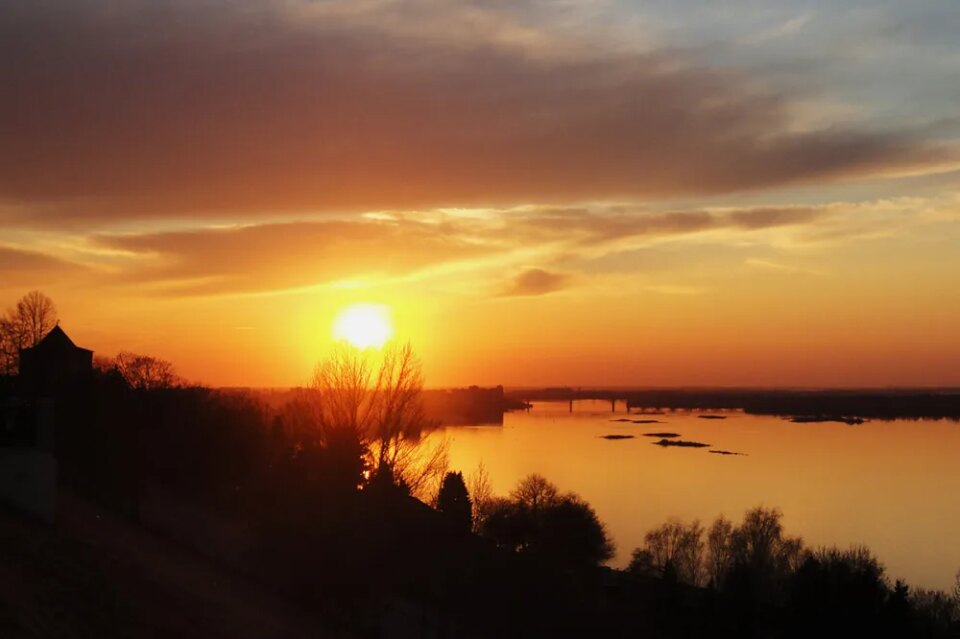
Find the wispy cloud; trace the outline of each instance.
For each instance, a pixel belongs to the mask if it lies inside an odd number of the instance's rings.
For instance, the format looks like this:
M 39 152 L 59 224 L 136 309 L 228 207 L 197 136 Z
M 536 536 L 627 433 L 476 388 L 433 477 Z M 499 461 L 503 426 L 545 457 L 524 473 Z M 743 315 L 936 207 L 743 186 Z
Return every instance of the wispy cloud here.
M 623 206 L 580 208 L 524 207 L 519 209 L 439 210 L 416 212 L 382 212 L 375 215 L 334 219 L 323 217 L 293 222 L 206 226 L 177 231 L 94 235 L 85 242 L 73 240 L 88 260 L 100 260 L 106 281 L 137 286 L 155 294 L 179 296 L 250 293 L 361 283 L 401 282 L 435 278 L 458 279 L 472 283 L 488 282 L 500 296 L 538 295 L 570 287 L 578 276 L 675 271 L 693 264 L 743 264 L 758 269 L 815 273 L 815 269 L 790 265 L 792 258 L 778 259 L 778 251 L 809 251 L 850 241 L 889 236 L 910 221 L 913 227 L 955 219 L 936 212 L 947 210 L 921 198 L 860 203 L 834 203 L 812 207 L 759 207 L 651 212 Z M 501 282 L 504 273 L 516 273 L 508 284 Z M 770 255 L 757 255 L 762 246 Z
M 408 222 L 364 221 L 329 221 L 268 224 L 151 234 L 101 235 L 93 239 L 94 245 L 127 252 L 130 258 L 115 281 L 153 286 L 155 290 L 167 295 L 200 295 L 262 291 L 318 285 L 346 279 L 385 275 L 398 276 L 441 264 L 474 258 L 489 252 L 488 248 L 434 226 Z
M 21 287 L 31 288 L 53 283 L 75 274 L 85 271 L 85 267 L 79 264 L 73 263 L 45 253 L 8 246 L 0 245 L 0 273 L 2 273 L 2 282 L 0 288 Z
M 817 276 L 823 276 L 827 273 L 821 270 L 785 264 L 770 260 L 755 258 L 748 258 L 744 263 L 748 266 L 760 269 L 793 274 L 803 274 Z
M 515 216 L 510 221 L 510 232 L 521 237 L 541 240 L 563 238 L 572 243 L 594 246 L 601 244 L 641 239 L 667 238 L 719 230 L 755 231 L 785 227 L 799 227 L 815 225 L 832 213 L 827 207 L 756 207 L 736 209 L 714 209 L 653 212 L 625 207 L 602 207 L 596 210 L 578 209 L 548 209 Z

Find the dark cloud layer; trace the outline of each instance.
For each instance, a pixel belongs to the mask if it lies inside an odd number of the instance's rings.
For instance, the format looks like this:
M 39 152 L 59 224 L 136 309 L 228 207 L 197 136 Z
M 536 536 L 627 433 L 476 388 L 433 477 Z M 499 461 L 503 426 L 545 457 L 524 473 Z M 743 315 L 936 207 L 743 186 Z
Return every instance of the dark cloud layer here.
M 316 3 L 217 1 L 9 0 L 0 21 L 0 140 L 0 199 L 36 204 L 32 212 L 6 215 L 8 222 L 47 223 L 81 219 L 296 210 L 352 210 L 709 193 L 758 188 L 813 179 L 855 175 L 932 161 L 936 153 L 903 137 L 842 130 L 790 134 L 786 104 L 775 96 L 759 94 L 742 78 L 681 63 L 665 54 L 557 54 L 516 45 L 483 31 L 458 39 L 396 28 L 397 15 L 326 13 Z

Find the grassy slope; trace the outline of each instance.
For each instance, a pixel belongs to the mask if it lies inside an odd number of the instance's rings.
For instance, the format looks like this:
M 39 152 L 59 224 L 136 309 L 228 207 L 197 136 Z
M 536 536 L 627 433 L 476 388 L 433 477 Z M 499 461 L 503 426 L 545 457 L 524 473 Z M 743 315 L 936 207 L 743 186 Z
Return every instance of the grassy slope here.
M 220 638 L 287 638 L 332 636 L 321 628 L 317 620 L 279 598 L 189 552 L 123 520 L 110 515 L 71 495 L 62 495 L 55 527 L 38 522 L 9 509 L 0 508 L 0 637 L 75 638 L 145 637 Z

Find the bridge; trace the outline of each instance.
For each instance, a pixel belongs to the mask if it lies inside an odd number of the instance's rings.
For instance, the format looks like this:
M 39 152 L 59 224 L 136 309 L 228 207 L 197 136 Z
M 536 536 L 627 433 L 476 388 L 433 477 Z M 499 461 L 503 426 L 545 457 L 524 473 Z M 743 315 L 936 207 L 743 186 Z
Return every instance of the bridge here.
M 741 410 L 747 413 L 778 415 L 838 415 L 885 419 L 906 418 L 944 418 L 960 420 L 960 388 L 924 389 L 838 389 L 834 390 L 710 389 L 638 389 L 554 387 L 537 389 L 513 389 L 505 393 L 506 398 L 516 404 L 544 401 L 567 402 L 572 413 L 575 402 L 584 400 L 609 401 L 613 413 L 621 402 L 627 412 L 634 411 L 695 410 L 715 412 Z
M 657 412 L 665 410 L 696 410 L 725 411 L 742 409 L 747 398 L 753 391 L 699 391 L 668 389 L 657 390 L 555 387 L 551 388 L 511 390 L 506 394 L 508 398 L 528 404 L 535 401 L 567 402 L 571 413 L 577 401 L 605 401 L 610 403 L 611 412 L 616 412 L 618 405 L 622 405 L 626 412 Z

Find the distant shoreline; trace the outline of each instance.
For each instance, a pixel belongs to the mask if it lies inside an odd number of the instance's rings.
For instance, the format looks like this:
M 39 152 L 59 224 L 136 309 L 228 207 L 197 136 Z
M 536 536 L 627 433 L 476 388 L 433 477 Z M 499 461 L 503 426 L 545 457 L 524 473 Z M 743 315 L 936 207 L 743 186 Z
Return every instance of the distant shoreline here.
M 528 408 L 529 402 L 574 402 L 591 400 L 610 402 L 614 412 L 627 408 L 633 414 L 646 417 L 661 415 L 666 411 L 699 411 L 711 413 L 737 411 L 749 414 L 780 416 L 800 422 L 840 421 L 854 425 L 870 419 L 884 420 L 901 419 L 943 419 L 960 420 L 960 389 L 948 388 L 938 389 L 822 390 L 694 389 L 650 389 L 549 387 L 520 389 L 488 388 L 474 387 L 424 390 L 424 394 L 436 417 L 455 415 L 468 418 L 471 423 L 502 423 L 502 413 Z M 278 403 L 298 389 L 269 388 L 265 389 L 232 387 L 219 389 L 226 392 L 251 391 L 270 403 Z M 440 419 L 449 424 L 450 419 Z
M 639 415 L 666 410 L 702 411 L 707 412 L 740 411 L 749 414 L 772 415 L 796 418 L 800 421 L 844 421 L 853 425 L 867 419 L 960 419 L 960 389 L 920 390 L 910 389 L 856 390 L 770 390 L 728 389 L 706 390 L 672 389 L 629 390 L 612 388 L 543 388 L 505 391 L 506 397 L 525 402 L 550 401 L 574 402 L 588 400 L 610 402 L 613 413 L 618 404 Z

